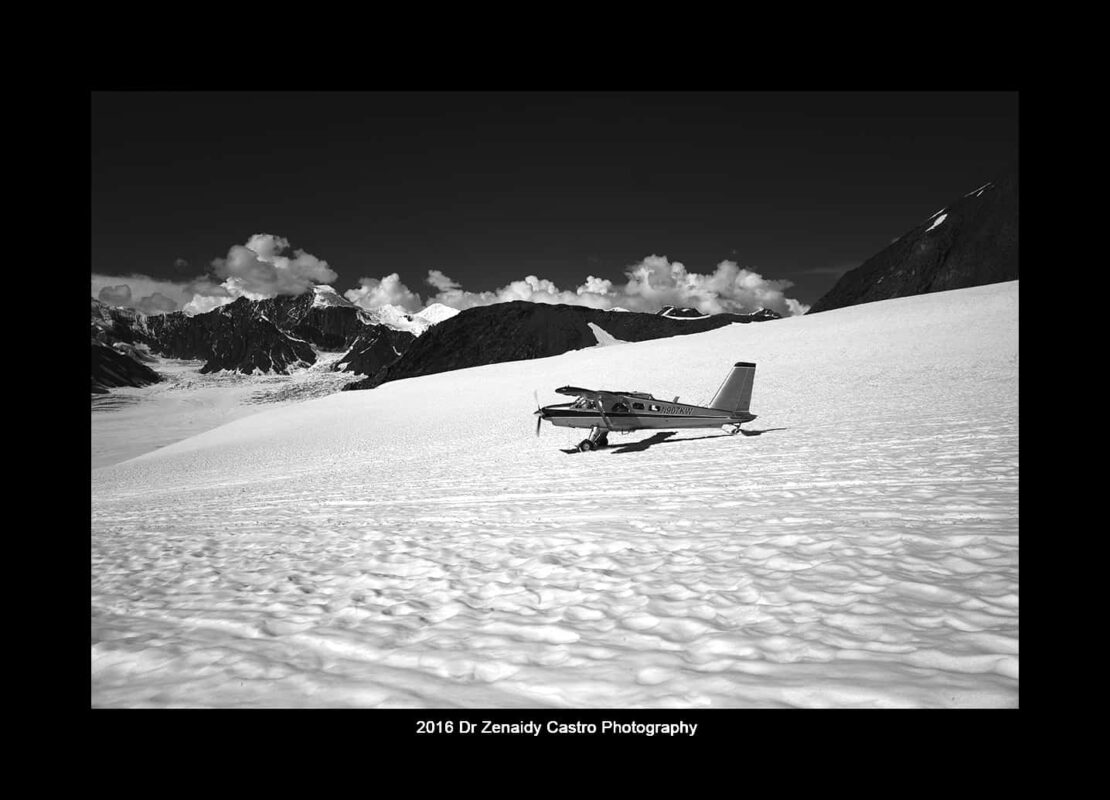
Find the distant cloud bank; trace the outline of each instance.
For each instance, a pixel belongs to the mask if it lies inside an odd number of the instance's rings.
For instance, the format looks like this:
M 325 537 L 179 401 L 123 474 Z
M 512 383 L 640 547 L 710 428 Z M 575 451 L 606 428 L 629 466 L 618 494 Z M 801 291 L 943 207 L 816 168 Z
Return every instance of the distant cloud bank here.
M 439 270 L 429 270 L 425 282 L 433 290 L 422 295 L 406 286 L 395 272 L 380 278 L 360 277 L 359 287 L 343 293 L 348 300 L 368 310 L 392 305 L 412 314 L 436 302 L 459 310 L 510 301 L 581 305 L 604 310 L 616 308 L 653 313 L 665 305 L 693 307 L 707 314 L 730 312 L 743 313 L 766 307 L 785 316 L 804 314 L 810 307 L 786 296 L 785 291 L 793 285 L 789 280 L 770 280 L 729 260 L 721 261 L 710 275 L 691 272 L 680 262 L 653 254 L 626 268 L 623 284 L 591 276 L 575 289 L 559 289 L 552 281 L 530 275 L 493 291 L 471 292 Z M 243 245 L 233 245 L 225 258 L 214 259 L 209 274 L 184 283 L 161 281 L 142 275 L 118 276 L 92 275 L 92 293 L 105 303 L 134 307 L 147 313 L 162 313 L 181 309 L 189 315 L 206 312 L 239 298 L 261 299 L 282 295 L 300 295 L 316 285 L 333 283 L 339 275 L 324 261 L 300 249 L 288 256 L 289 241 L 270 234 L 255 234 Z

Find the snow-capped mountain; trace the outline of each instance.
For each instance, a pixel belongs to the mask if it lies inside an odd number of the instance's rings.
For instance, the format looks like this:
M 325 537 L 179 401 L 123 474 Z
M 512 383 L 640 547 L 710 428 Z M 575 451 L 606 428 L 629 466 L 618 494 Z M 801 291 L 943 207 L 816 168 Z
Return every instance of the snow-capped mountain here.
M 695 308 L 689 307 L 677 307 L 670 305 L 665 305 L 658 313 L 659 316 L 672 319 L 686 320 L 689 319 L 703 319 L 708 316 Z
M 417 322 L 389 307 L 381 312 L 367 312 L 336 293 L 331 287 L 322 286 L 298 296 L 284 296 L 254 301 L 242 298 L 206 313 L 191 316 L 178 312 L 148 316 L 132 309 L 113 308 L 93 298 L 91 320 L 94 342 L 111 347 L 118 342 L 141 346 L 166 358 L 203 360 L 202 374 L 227 370 L 243 373 L 288 374 L 291 369 L 315 364 L 319 352 L 346 352 L 346 356 L 333 368 L 358 373 L 360 369 L 378 370 L 402 353 L 414 337 L 413 327 L 422 332 L 434 324 L 421 318 Z M 93 352 L 93 384 L 103 392 L 107 387 L 125 385 L 136 386 L 151 382 L 150 368 L 132 369 L 118 358 L 141 355 L 141 351 L 108 354 Z M 380 340 L 385 346 L 374 347 Z
M 1018 240 L 1019 198 L 1018 167 L 1016 163 L 1005 175 L 970 192 L 934 214 L 858 267 L 843 275 L 828 293 L 814 304 L 808 314 L 874 301 L 1014 280 L 1019 276 L 1019 244 Z
M 329 285 L 318 285 L 313 287 L 313 307 L 330 307 L 334 306 L 343 307 L 356 307 L 356 305 L 338 293 L 334 288 Z
M 709 319 L 711 315 L 705 314 L 694 307 L 678 307 L 666 305 L 656 315 L 664 318 L 682 321 Z M 780 313 L 762 307 L 753 312 L 734 315 L 744 318 L 740 321 L 748 322 L 753 321 L 764 321 L 783 318 Z M 626 311 L 626 309 L 612 309 L 616 311 Z
M 430 305 L 414 315 L 416 317 L 425 320 L 432 325 L 437 324 L 457 315 L 460 311 L 457 309 L 449 307 L 440 303 L 435 303 Z
M 177 312 L 149 317 L 147 323 L 151 338 L 151 348 L 162 355 L 173 358 L 205 360 L 201 373 L 230 370 L 247 374 L 257 372 L 287 374 L 291 367 L 312 365 L 317 357 L 312 343 L 278 325 L 280 306 L 269 300 L 257 301 L 241 298 L 207 313 L 190 316 Z M 312 296 L 305 294 L 298 302 L 314 311 L 325 311 L 311 306 Z M 330 331 L 317 338 L 329 338 L 335 334 Z M 302 327 L 295 321 L 296 328 L 303 333 Z
M 92 326 L 108 346 L 118 341 L 143 345 L 164 358 L 204 360 L 203 374 L 228 370 L 245 374 L 288 374 L 291 369 L 314 365 L 320 352 L 345 352 L 330 368 L 367 377 L 352 388 L 367 388 L 386 380 L 489 363 L 542 357 L 597 344 L 590 322 L 620 341 L 632 341 L 697 332 L 737 322 L 743 323 L 778 318 L 772 311 L 754 315 L 668 316 L 519 302 L 490 305 L 461 312 L 437 303 L 413 315 L 391 304 L 368 310 L 354 304 L 326 285 L 300 295 L 257 300 L 242 298 L 206 313 L 193 315 L 177 312 L 148 316 L 131 309 L 111 308 L 93 299 Z M 129 379 L 114 355 L 97 355 L 94 372 L 116 363 L 112 376 L 93 383 L 101 387 L 116 385 L 110 381 Z M 394 373 L 385 374 L 419 340 L 419 354 Z M 135 370 L 133 380 L 150 382 L 148 371 Z
M 458 314 L 459 310 L 437 303 L 415 313 L 410 313 L 399 307 L 389 304 L 369 309 L 363 309 L 366 320 L 372 324 L 383 325 L 397 331 L 404 331 L 418 337 L 433 326 Z
M 418 337 L 434 324 L 420 316 L 408 313 L 401 308 L 393 305 L 384 305 L 370 309 L 361 309 L 364 319 L 368 324 L 384 326 L 397 331 L 402 331 Z
M 347 385 L 344 390 L 369 389 L 388 381 L 494 363 L 541 358 L 596 345 L 599 341 L 589 324 L 599 327 L 613 338 L 627 342 L 698 333 L 736 323 L 762 322 L 770 318 L 765 315 L 722 314 L 682 320 L 679 325 L 674 318 L 645 313 L 603 311 L 582 306 L 557 305 L 515 301 L 468 309 L 441 322 L 413 342 L 399 359 L 364 379 Z

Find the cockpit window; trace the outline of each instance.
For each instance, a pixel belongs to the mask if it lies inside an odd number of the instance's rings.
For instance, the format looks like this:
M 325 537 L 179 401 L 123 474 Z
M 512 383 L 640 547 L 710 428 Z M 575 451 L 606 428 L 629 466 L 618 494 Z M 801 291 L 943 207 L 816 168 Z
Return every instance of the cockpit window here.
M 587 401 L 585 397 L 580 397 L 573 403 L 572 408 L 582 408 L 587 405 Z
M 631 405 L 633 405 L 633 409 L 639 410 L 643 410 L 644 408 L 644 403 L 635 402 Z

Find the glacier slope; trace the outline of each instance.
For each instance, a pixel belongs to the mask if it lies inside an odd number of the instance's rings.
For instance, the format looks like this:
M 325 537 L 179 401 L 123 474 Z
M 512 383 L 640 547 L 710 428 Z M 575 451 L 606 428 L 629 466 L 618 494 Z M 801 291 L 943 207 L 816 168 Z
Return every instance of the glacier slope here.
M 91 397 L 91 466 L 93 470 L 121 462 L 279 404 L 298 402 L 336 392 L 352 380 L 352 374 L 332 372 L 330 367 L 344 355 L 337 352 L 318 352 L 315 365 L 291 369 L 290 374 L 245 375 L 229 371 L 203 374 L 198 371 L 205 362 L 157 357 L 151 366 L 166 378 L 162 382 L 141 387 L 116 387 L 110 394 Z
M 92 474 L 92 703 L 97 706 L 770 707 L 1012 707 L 1018 705 L 1018 283 L 1014 282 L 867 304 L 814 315 L 427 376 L 329 396 L 256 414 Z M 659 397 L 705 402 L 737 359 L 757 362 L 749 437 L 711 430 L 609 437 L 614 447 L 594 453 L 563 454 L 582 433 L 549 427 L 533 438 L 534 388 L 544 404 L 563 400 L 550 390 L 565 384 L 652 392 Z

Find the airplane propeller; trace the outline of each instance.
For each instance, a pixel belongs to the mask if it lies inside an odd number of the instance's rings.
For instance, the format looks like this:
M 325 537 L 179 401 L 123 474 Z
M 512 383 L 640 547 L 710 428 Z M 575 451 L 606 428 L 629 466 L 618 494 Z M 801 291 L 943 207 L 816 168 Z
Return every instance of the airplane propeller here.
M 534 413 L 537 417 L 536 429 L 535 433 L 536 437 L 539 437 L 543 419 L 542 412 L 538 398 L 538 394 L 536 390 L 534 390 L 534 398 L 536 402 L 537 409 Z

